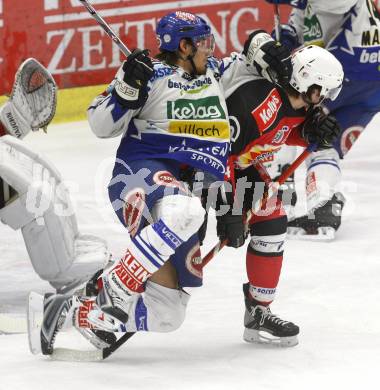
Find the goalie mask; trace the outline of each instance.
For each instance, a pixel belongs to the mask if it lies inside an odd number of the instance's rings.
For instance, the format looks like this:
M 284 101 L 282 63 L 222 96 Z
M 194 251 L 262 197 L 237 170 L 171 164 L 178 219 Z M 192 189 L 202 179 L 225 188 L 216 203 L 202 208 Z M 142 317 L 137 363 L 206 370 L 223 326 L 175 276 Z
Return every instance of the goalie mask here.
M 306 94 L 311 86 L 316 85 L 321 88 L 320 95 L 325 98 L 335 100 L 341 90 L 344 77 L 344 73 L 341 63 L 328 51 L 318 46 L 310 45 L 295 51 L 292 57 L 293 70 L 290 82 L 291 86 L 300 93 Z

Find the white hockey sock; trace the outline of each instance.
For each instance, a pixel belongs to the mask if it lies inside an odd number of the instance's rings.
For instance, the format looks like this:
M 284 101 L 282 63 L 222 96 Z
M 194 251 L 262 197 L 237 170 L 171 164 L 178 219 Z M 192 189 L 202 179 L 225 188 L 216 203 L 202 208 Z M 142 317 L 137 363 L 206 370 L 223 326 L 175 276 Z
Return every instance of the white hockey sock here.
M 340 162 L 338 154 L 335 149 L 327 149 L 321 151 L 312 153 L 311 157 L 307 161 L 306 193 L 307 201 L 307 209 L 308 213 L 323 204 L 327 201 L 332 198 L 341 179 Z

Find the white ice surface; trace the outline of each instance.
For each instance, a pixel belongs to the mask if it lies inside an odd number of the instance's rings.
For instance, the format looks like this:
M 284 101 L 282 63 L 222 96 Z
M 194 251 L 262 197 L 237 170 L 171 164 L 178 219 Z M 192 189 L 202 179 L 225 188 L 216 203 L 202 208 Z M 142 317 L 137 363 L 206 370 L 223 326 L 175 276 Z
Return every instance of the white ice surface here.
M 273 349 L 245 343 L 242 339 L 243 302 L 241 285 L 245 280 L 245 250 L 224 249 L 209 265 L 205 271 L 204 287 L 193 290 L 185 324 L 173 334 L 137 334 L 121 349 L 103 363 L 82 363 L 54 362 L 44 357 L 30 355 L 25 334 L 0 336 L 0 390 L 153 389 L 220 389 L 293 390 L 358 389 L 379 388 L 380 342 L 380 155 L 380 116 L 378 115 L 342 164 L 348 198 L 341 227 L 336 241 L 329 243 L 288 241 L 277 298 L 272 307 L 274 312 L 300 326 L 300 345 L 290 349 Z M 124 229 L 115 218 L 107 202 L 105 188 L 119 140 L 98 140 L 92 135 L 85 122 L 50 127 L 48 135 L 38 133 L 29 135 L 24 142 L 51 158 L 70 186 L 81 231 L 98 235 L 107 239 L 109 246 L 116 257 L 122 254 L 128 241 Z M 5 226 L 0 226 L 0 307 L 2 311 L 23 311 L 23 300 L 28 289 L 43 291 L 50 288 L 34 274 L 19 232 L 15 232 Z M 208 249 L 216 241 L 214 221 L 210 221 L 210 232 L 206 245 Z

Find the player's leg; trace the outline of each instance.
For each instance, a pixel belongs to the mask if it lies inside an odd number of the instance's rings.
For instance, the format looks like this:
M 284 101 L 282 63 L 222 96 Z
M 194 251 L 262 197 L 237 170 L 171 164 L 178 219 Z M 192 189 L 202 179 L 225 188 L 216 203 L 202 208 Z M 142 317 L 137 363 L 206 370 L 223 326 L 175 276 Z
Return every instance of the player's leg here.
M 345 199 L 339 188 L 341 180 L 340 163 L 340 158 L 346 155 L 375 114 L 380 111 L 380 82 L 352 81 L 345 84 L 338 99 L 328 103 L 328 108 L 338 121 L 342 129 L 342 133 L 334 145 L 335 149 L 329 149 L 313 153 L 307 161 L 306 195 L 307 199 L 307 214 L 289 222 L 289 228 L 288 232 L 290 237 L 313 239 L 334 239 L 336 230 L 341 226 L 341 215 Z
M 188 295 L 179 288 L 177 274 L 167 262 L 170 256 L 190 243 L 189 239 L 196 234 L 203 220 L 204 212 L 199 199 L 189 195 L 178 181 L 178 172 L 167 162 L 153 162 L 150 171 L 140 170 L 141 166 L 130 164 L 131 172 L 114 171 L 114 178 L 111 182 L 110 189 L 111 201 L 120 220 L 131 233 L 131 242 L 125 256 L 105 270 L 97 280 L 97 297 L 67 297 L 63 312 L 61 298 L 57 297 L 56 302 L 49 300 L 50 308 L 45 308 L 46 312 L 54 312 L 54 322 L 44 325 L 42 334 L 47 341 L 42 343 L 42 353 L 50 353 L 54 340 L 53 334 L 60 329 L 59 324 L 66 323 L 61 317 L 73 317 L 78 328 L 95 328 L 107 331 L 145 330 L 162 331 L 174 330 L 182 323 Z M 147 285 L 152 286 L 144 292 L 144 284 L 150 277 L 154 277 Z M 144 166 L 150 165 L 145 159 Z M 69 314 L 65 314 L 67 306 Z
M 268 161 L 264 163 L 264 165 L 269 175 L 275 182 L 281 175 L 293 162 L 297 156 L 297 146 L 282 145 L 280 149 L 274 154 L 272 161 Z M 297 195 L 295 189 L 294 173 L 286 179 L 286 181 L 281 185 L 278 196 L 281 197 L 283 206 L 289 220 L 294 218 L 294 210 L 297 200 Z
M 355 105 L 341 108 L 334 113 L 342 127 L 343 131 L 340 137 L 335 144 L 335 149 L 328 149 L 313 153 L 306 162 L 307 166 L 306 187 L 307 213 L 306 215 L 296 218 L 289 222 L 289 227 L 288 232 L 291 237 L 329 240 L 335 238 L 335 233 L 341 225 L 342 210 L 344 205 L 345 199 L 339 188 L 341 181 L 340 158 L 344 156 L 351 148 L 367 125 L 376 113 L 363 105 Z
M 245 331 L 243 336 L 245 341 L 250 342 L 274 343 L 283 346 L 292 346 L 298 343 L 297 336 L 299 332 L 299 328 L 291 322 L 283 320 L 271 313 L 269 306 L 275 298 L 282 266 L 284 245 L 287 226 L 287 218 L 280 201 L 269 200 L 264 210 L 256 214 L 250 227 L 251 239 L 247 249 L 246 262 L 248 281 L 243 287 L 246 308 L 244 320 Z

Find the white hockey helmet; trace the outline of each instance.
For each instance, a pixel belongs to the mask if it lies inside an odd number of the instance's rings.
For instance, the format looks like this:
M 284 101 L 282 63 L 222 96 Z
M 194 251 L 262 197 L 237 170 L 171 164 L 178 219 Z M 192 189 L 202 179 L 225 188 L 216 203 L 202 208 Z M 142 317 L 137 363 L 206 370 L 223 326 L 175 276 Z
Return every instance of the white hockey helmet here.
M 306 93 L 311 85 L 317 85 L 321 87 L 321 95 L 334 101 L 341 91 L 344 75 L 342 64 L 328 51 L 318 46 L 310 45 L 297 50 L 293 53 L 292 58 L 293 71 L 291 76 L 290 85 L 296 90 L 301 93 Z

